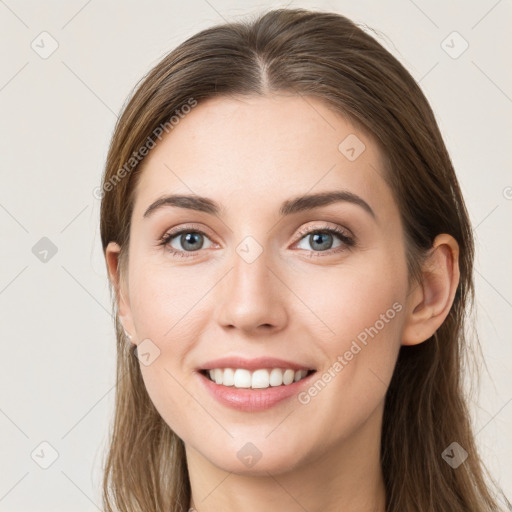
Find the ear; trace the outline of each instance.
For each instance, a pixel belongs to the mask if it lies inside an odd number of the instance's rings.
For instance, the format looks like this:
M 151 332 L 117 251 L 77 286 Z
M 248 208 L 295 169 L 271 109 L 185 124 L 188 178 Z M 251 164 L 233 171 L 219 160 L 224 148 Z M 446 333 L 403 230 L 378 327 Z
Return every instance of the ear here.
M 459 264 L 459 247 L 457 241 L 451 236 L 447 234 L 440 234 L 435 239 L 432 247 L 422 269 L 422 283 L 417 283 L 407 299 L 406 316 L 402 334 L 402 345 L 416 345 L 430 338 L 442 324 L 450 311 L 460 279 Z
M 135 342 L 135 331 L 132 318 L 127 283 L 128 281 L 127 276 L 121 276 L 120 259 L 120 246 L 114 242 L 110 242 L 107 247 L 105 253 L 105 257 L 110 281 L 115 291 L 118 313 L 119 318 L 124 328 L 125 332 L 132 342 Z

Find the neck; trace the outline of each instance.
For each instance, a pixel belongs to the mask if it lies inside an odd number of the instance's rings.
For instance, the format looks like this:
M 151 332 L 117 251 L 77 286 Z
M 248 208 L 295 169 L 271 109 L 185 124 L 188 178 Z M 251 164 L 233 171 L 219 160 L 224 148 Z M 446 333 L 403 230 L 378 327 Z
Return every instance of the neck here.
M 275 474 L 268 472 L 262 476 L 249 476 L 225 471 L 212 464 L 197 451 L 186 445 L 187 462 L 189 470 L 192 497 L 190 505 L 191 511 L 204 512 L 233 512 L 241 510 L 245 512 L 271 512 L 284 510 L 302 512 L 385 512 L 385 490 L 380 461 L 380 444 L 382 409 L 380 406 L 369 419 L 349 438 L 343 439 L 333 446 L 324 446 L 320 444 L 315 451 L 318 455 L 286 472 Z

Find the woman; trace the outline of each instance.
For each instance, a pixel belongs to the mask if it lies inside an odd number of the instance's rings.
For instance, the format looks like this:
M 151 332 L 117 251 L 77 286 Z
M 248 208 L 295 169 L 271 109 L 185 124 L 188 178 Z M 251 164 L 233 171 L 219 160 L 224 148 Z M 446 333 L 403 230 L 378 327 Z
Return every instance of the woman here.
M 118 353 L 116 409 L 104 480 L 104 500 L 107 511 L 272 511 L 498 511 L 476 448 L 462 386 L 461 362 L 465 352 L 464 319 L 473 297 L 473 241 L 470 223 L 455 173 L 430 106 L 412 77 L 390 53 L 347 18 L 333 13 L 278 9 L 247 23 L 231 23 L 199 32 L 170 53 L 145 77 L 120 117 L 110 147 L 102 188 L 101 233 L 115 312 Z

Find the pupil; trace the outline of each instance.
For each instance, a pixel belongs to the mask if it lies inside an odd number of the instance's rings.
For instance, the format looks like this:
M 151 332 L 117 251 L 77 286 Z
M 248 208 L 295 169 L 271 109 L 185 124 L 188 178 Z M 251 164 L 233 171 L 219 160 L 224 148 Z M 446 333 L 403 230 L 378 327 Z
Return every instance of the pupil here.
M 318 234 L 309 235 L 314 238 L 313 239 L 314 243 L 319 243 L 321 247 L 316 247 L 322 250 L 326 250 L 330 248 L 331 248 L 332 244 L 332 235 L 331 235 L 327 233 L 316 233 Z M 325 242 L 325 239 L 322 239 L 322 237 L 330 237 L 330 239 L 328 243 Z M 311 245 L 314 246 L 313 242 Z M 322 245 L 322 241 L 324 242 Z
M 182 235 L 182 244 L 183 248 L 192 250 L 196 250 L 200 248 L 201 247 L 195 247 L 193 246 L 194 242 L 200 241 L 201 234 L 197 233 L 188 233 L 184 235 Z

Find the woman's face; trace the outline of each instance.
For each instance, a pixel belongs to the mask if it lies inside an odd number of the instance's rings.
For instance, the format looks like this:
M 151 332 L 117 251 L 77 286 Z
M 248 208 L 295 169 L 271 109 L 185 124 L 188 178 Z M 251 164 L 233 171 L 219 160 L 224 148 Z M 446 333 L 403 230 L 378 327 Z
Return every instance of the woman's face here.
M 276 96 L 211 99 L 194 107 L 146 157 L 137 189 L 131 225 L 127 285 L 122 291 L 120 313 L 124 326 L 139 346 L 140 367 L 149 396 L 165 421 L 197 456 L 227 471 L 251 474 L 276 473 L 298 467 L 351 446 L 355 447 L 379 438 L 384 399 L 400 346 L 408 284 L 403 231 L 396 203 L 383 177 L 383 166 L 377 146 L 367 136 L 314 97 Z M 287 379 L 299 369 L 316 371 L 296 383 L 278 385 L 281 377 Z M 213 383 L 200 371 L 206 368 L 234 369 L 212 373 L 228 385 Z M 158 200 L 171 195 L 190 198 L 164 202 L 150 208 Z M 336 200 L 322 201 L 321 194 L 338 194 Z

